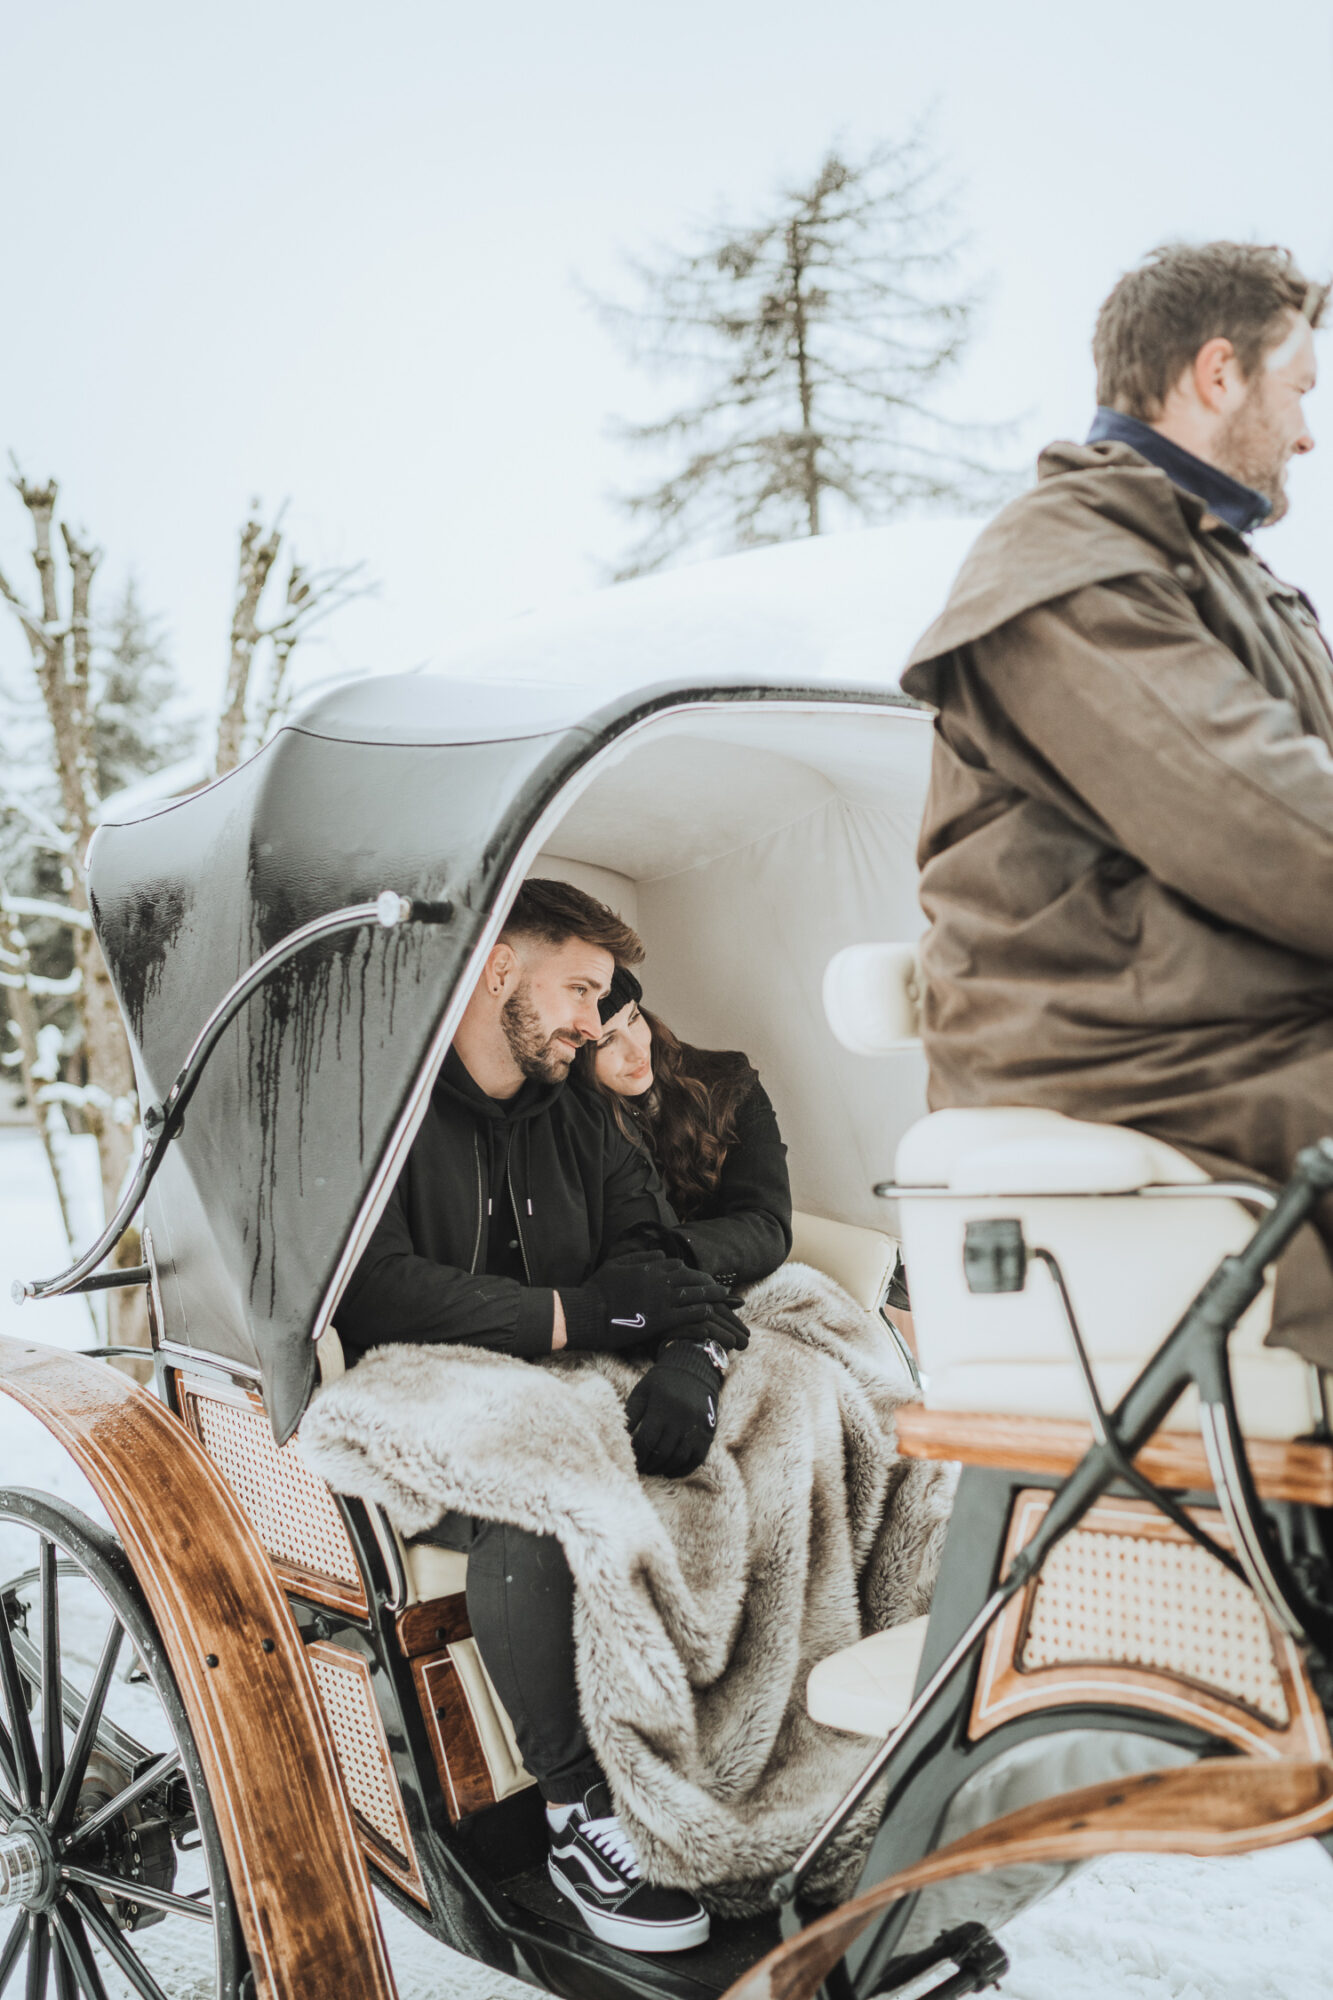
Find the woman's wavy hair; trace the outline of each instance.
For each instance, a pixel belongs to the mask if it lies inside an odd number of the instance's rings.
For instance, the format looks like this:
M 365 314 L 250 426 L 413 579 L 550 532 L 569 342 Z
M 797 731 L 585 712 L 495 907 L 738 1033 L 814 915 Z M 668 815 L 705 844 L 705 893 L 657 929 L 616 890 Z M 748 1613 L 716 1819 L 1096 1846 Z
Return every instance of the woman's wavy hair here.
M 735 1137 L 738 1113 L 757 1081 L 757 1072 L 742 1052 L 702 1050 L 681 1041 L 659 1016 L 640 1006 L 652 1034 L 653 1087 L 642 1099 L 628 1100 L 601 1085 L 596 1076 L 594 1044 L 586 1044 L 578 1057 L 585 1079 L 609 1099 L 622 1132 L 651 1151 L 677 1216 L 684 1222 L 698 1215 L 716 1190 L 726 1154 Z

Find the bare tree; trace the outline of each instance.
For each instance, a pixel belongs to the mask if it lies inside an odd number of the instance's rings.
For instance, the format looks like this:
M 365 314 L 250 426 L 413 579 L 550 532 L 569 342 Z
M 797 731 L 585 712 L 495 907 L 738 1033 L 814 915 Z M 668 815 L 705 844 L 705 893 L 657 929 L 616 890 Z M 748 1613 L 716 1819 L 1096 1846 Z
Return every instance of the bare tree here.
M 57 490 L 54 481 L 39 485 L 18 475 L 13 482 L 30 517 L 38 603 L 31 607 L 0 571 L 0 597 L 9 605 L 27 637 L 49 729 L 52 763 L 58 791 L 57 817 L 47 833 L 62 852 L 65 905 L 48 904 L 49 918 L 62 908 L 75 950 L 70 990 L 77 1011 L 88 1080 L 79 1103 L 83 1124 L 97 1139 L 105 1211 L 111 1213 L 130 1165 L 137 1114 L 133 1070 L 108 971 L 92 933 L 82 861 L 96 826 L 99 799 L 90 697 L 93 638 L 90 611 L 91 588 L 101 554 L 63 523 L 60 531 L 66 558 L 63 585 L 53 541 Z M 28 954 L 27 940 L 16 927 L 19 915 L 9 898 L 7 950 L 21 958 Z M 124 1261 L 138 1262 L 137 1239 L 124 1245 Z M 24 986 L 31 997 L 36 991 L 29 973 Z
M 616 575 L 647 574 L 690 548 L 711 552 L 818 534 L 846 519 L 877 521 L 925 505 L 977 508 L 1009 493 L 1014 480 L 987 461 L 1005 427 L 952 424 L 930 401 L 959 361 L 975 324 L 978 298 L 957 283 L 960 247 L 937 164 L 919 132 L 903 143 L 882 145 L 858 162 L 831 152 L 808 184 L 780 192 L 767 212 L 747 224 L 725 221 L 704 229 L 691 247 L 628 263 L 639 302 L 592 301 L 632 358 L 696 383 L 691 399 L 658 421 L 620 426 L 625 441 L 666 461 L 661 478 L 621 500 L 643 532 Z
M 288 563 L 281 608 L 266 621 L 260 613 L 283 546 L 281 514 L 266 531 L 256 504 L 241 531 L 236 590 L 231 628 L 229 665 L 217 739 L 216 770 L 219 776 L 234 768 L 248 750 L 259 747 L 285 712 L 291 698 L 289 669 L 292 652 L 311 629 L 344 605 L 373 588 L 366 582 L 363 564 L 308 570 L 293 556 Z M 268 676 L 262 690 L 256 686 L 256 662 L 267 648 Z
M 70 1176 L 70 1117 L 97 1141 L 104 1212 L 113 1211 L 137 1144 L 138 1113 L 132 1063 L 106 966 L 93 934 L 82 864 L 105 796 L 181 754 L 187 727 L 169 712 L 176 689 L 160 636 L 129 584 L 99 644 L 95 643 L 90 601 L 100 553 L 63 522 L 58 528 L 64 561 L 55 547 L 57 484 L 29 482 L 19 473 L 12 482 L 29 515 L 36 588 L 31 602 L 0 571 L 0 595 L 27 636 L 39 699 L 7 704 L 30 734 L 40 724 L 52 775 L 47 783 L 17 772 L 7 744 L 0 743 L 0 978 L 10 1034 L 0 1064 L 16 1071 L 43 1140 L 71 1245 L 75 1198 Z M 360 565 L 311 571 L 288 558 L 280 603 L 267 618 L 260 608 L 284 547 L 280 519 L 266 530 L 255 512 L 241 530 L 237 598 L 232 622 L 230 664 L 218 738 L 217 770 L 223 773 L 268 735 L 290 701 L 290 655 L 314 625 L 366 589 Z M 110 1294 L 114 1336 L 128 1344 L 146 1344 L 146 1316 L 137 1290 Z M 121 1267 L 141 1261 L 138 1232 L 130 1230 L 115 1253 Z

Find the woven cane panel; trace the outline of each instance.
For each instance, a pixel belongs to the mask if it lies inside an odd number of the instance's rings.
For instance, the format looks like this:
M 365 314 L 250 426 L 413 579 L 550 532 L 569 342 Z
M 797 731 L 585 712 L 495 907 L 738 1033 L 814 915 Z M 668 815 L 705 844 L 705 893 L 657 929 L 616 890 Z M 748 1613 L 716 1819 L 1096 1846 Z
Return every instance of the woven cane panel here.
M 1069 1535 L 1047 1556 L 1035 1591 L 1018 1665 L 1023 1671 L 1070 1664 L 1114 1663 L 1178 1675 L 1239 1701 L 1277 1726 L 1285 1727 L 1291 1719 L 1266 1619 L 1251 1591 L 1194 1543 L 1079 1529 Z
M 360 1588 L 361 1581 L 353 1550 L 332 1497 L 326 1486 L 305 1466 L 292 1445 L 277 1447 L 267 1416 L 260 1410 L 193 1394 L 188 1398 L 202 1443 L 253 1522 L 266 1549 L 275 1560 Z
M 405 1840 L 396 1788 L 390 1774 L 388 1749 L 369 1680 L 358 1662 L 343 1666 L 312 1650 L 309 1655 L 333 1734 L 342 1775 L 354 1810 L 386 1845 L 399 1854 L 405 1853 Z

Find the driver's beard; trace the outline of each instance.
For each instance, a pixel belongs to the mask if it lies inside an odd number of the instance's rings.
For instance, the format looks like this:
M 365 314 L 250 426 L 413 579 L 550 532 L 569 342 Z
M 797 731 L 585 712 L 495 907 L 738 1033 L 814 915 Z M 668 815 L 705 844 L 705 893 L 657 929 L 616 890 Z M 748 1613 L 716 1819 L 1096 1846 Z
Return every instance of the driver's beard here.
M 1261 371 L 1253 381 L 1243 403 L 1219 433 L 1213 462 L 1225 473 L 1269 499 L 1272 508 L 1263 525 L 1271 526 L 1286 515 L 1289 505 L 1285 482 L 1289 456 L 1279 440 L 1269 412 L 1265 394 L 1266 380 Z
M 544 1037 L 540 1020 L 530 1001 L 527 981 L 523 980 L 504 1004 L 500 1016 L 502 1028 L 511 1054 L 524 1077 L 547 1083 L 563 1082 L 568 1075 L 573 1056 L 566 1042 L 557 1042 L 554 1035 Z M 578 1031 L 571 1026 L 565 1033 L 580 1039 Z

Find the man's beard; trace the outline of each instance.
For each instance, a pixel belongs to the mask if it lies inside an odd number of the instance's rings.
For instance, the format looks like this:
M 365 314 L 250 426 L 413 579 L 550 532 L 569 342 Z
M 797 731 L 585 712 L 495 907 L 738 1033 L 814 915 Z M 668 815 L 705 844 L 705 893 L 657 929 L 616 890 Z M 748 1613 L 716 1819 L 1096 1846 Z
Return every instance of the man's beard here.
M 525 1077 L 544 1083 L 559 1083 L 566 1079 L 578 1045 L 586 1038 L 572 1026 L 549 1036 L 543 1036 L 539 1018 L 528 997 L 528 986 L 525 980 L 502 1006 L 500 1018 L 507 1044 L 517 1066 Z
M 1277 436 L 1265 397 L 1265 378 L 1261 375 L 1253 383 L 1243 403 L 1219 433 L 1213 461 L 1218 469 L 1264 496 L 1272 505 L 1264 525 L 1273 525 L 1287 514 L 1289 503 L 1286 487 L 1286 476 L 1290 455 Z

